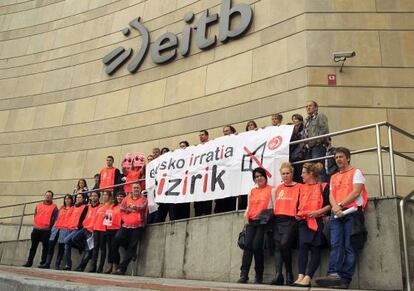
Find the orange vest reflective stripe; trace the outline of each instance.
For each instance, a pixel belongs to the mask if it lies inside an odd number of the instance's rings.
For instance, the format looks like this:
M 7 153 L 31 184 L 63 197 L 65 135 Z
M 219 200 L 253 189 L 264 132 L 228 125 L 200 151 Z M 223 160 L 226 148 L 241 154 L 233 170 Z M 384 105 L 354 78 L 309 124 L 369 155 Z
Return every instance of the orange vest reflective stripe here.
M 102 188 L 110 186 L 115 184 L 115 172 L 117 168 L 115 167 L 111 167 L 113 168 L 103 168 L 100 172 L 100 181 L 99 188 Z M 113 191 L 113 188 L 109 188 L 105 190 L 103 191 Z
M 271 197 L 272 187 L 269 185 L 267 185 L 263 188 L 253 188 L 250 193 L 248 197 L 248 211 L 247 215 L 250 220 L 254 220 L 261 212 L 263 210 L 268 208 L 269 206 L 269 202 L 271 201 Z
M 34 218 L 34 224 L 35 228 L 42 229 L 46 229 L 50 227 L 50 224 L 54 209 L 56 208 L 56 204 L 53 203 L 49 205 L 47 205 L 42 202 L 41 202 L 37 204 L 36 210 L 36 214 Z
M 72 206 L 68 208 L 65 208 L 63 205 L 59 210 L 58 218 L 57 219 L 55 225 L 56 228 L 60 229 L 64 228 L 68 228 L 69 218 L 71 217 L 74 207 Z
M 115 205 L 117 206 L 113 206 L 111 210 L 112 210 L 112 225 L 107 227 L 108 230 L 117 230 L 121 228 L 121 218 L 120 205 Z
M 89 232 L 93 232 L 93 228 L 95 221 L 97 212 L 100 206 L 99 204 L 93 208 L 92 205 L 89 205 L 87 214 L 83 222 L 83 227 L 87 229 Z
M 294 217 L 296 215 L 299 196 L 301 190 L 302 184 L 298 183 L 293 186 L 286 186 L 285 184 L 281 184 L 277 187 L 276 191 L 274 204 L 273 208 L 274 215 L 285 215 Z
M 77 207 L 75 206 L 74 205 L 72 213 L 69 217 L 69 220 L 67 224 L 67 228 L 70 230 L 74 230 L 78 228 L 79 221 L 81 217 L 81 215 L 86 205 L 82 205 Z
M 121 212 L 121 218 L 125 225 L 130 225 L 139 224 L 143 221 L 142 220 L 141 212 L 133 212 L 127 213 L 125 212 Z M 143 204 L 146 198 L 144 196 L 140 196 L 138 199 L 134 200 L 131 196 L 126 196 L 123 201 L 125 201 L 125 205 L 133 204 L 138 206 Z
M 104 204 L 100 206 L 99 205 L 96 213 L 96 217 L 93 226 L 93 230 L 100 231 L 106 231 L 106 227 L 107 226 L 103 225 L 104 218 L 106 211 L 112 206 L 110 205 L 104 205 Z
M 357 169 L 356 168 L 352 168 L 347 171 L 343 172 L 339 172 L 335 174 L 331 177 L 331 192 L 336 202 L 339 203 L 343 201 L 353 190 L 353 178 L 355 173 Z M 364 184 L 359 198 L 352 202 L 346 205 L 343 205 L 344 208 L 348 208 L 362 206 L 364 209 L 367 203 L 368 195 L 365 185 Z
M 139 170 L 137 171 L 129 170 L 126 178 L 126 182 L 130 182 L 138 180 L 141 172 Z M 124 192 L 129 193 L 133 192 L 132 191 L 132 184 L 127 184 L 125 185 L 124 186 Z

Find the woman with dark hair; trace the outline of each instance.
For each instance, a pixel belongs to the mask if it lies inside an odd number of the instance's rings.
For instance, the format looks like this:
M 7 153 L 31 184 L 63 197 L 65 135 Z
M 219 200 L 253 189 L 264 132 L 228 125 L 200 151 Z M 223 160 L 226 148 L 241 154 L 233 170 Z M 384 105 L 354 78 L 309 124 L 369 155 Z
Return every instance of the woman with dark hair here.
M 105 218 L 106 222 L 106 227 L 105 238 L 109 252 L 108 250 L 107 262 L 108 260 L 108 269 L 103 273 L 108 274 L 116 270 L 119 263 L 119 261 L 115 262 L 114 252 L 115 252 L 113 244 L 113 240 L 117 231 L 121 228 L 121 221 L 120 206 L 122 202 L 125 197 L 125 192 L 118 192 L 115 200 L 114 198 L 113 204 L 111 208 L 107 210 Z
M 76 200 L 76 196 L 77 194 L 82 193 L 84 198 L 85 204 L 88 204 L 89 200 L 89 193 L 83 193 L 82 192 L 88 191 L 87 183 L 85 179 L 81 178 L 82 179 L 79 179 L 77 184 L 73 192 L 72 198 L 74 202 Z
M 330 210 L 329 197 L 329 188 L 327 184 L 318 182 L 320 174 L 324 166 L 321 163 L 306 163 L 303 165 L 302 176 L 304 183 L 301 188 L 297 218 L 299 221 L 299 243 L 298 266 L 298 277 L 293 286 L 304 287 L 310 287 L 312 278 L 314 274 L 319 266 L 321 257 L 321 250 L 325 243 L 325 239 L 323 233 L 323 221 L 322 217 Z M 308 259 L 310 251 L 310 260 L 308 265 Z
M 170 149 L 166 147 L 165 147 L 161 149 L 161 155 L 166 154 L 164 153 L 170 152 Z
M 244 215 L 246 223 L 245 228 L 246 228 L 245 245 L 243 252 L 241 271 L 238 283 L 245 283 L 249 280 L 248 275 L 252 260 L 254 255 L 255 265 L 255 270 L 256 274 L 254 282 L 259 284 L 263 282 L 264 260 L 263 242 L 264 242 L 265 225 L 260 223 L 259 216 L 262 211 L 271 207 L 271 203 L 272 187 L 267 184 L 267 178 L 265 170 L 262 168 L 257 168 L 253 170 L 253 179 L 257 186 L 251 190 L 248 199 L 248 206 Z
M 253 120 L 251 120 L 247 122 L 245 130 L 247 131 L 251 131 L 259 129 L 258 128 L 258 127 L 255 121 Z
M 273 222 L 273 239 L 275 247 L 274 251 L 276 276 L 271 283 L 273 285 L 284 285 L 285 282 L 282 270 L 284 262 L 286 271 L 286 285 L 289 285 L 293 283 L 294 278 L 292 270 L 292 247 L 296 244 L 297 222 L 295 218 L 297 212 L 297 208 L 301 184 L 294 182 L 293 179 L 294 169 L 290 163 L 284 162 L 280 168 L 280 174 L 283 182 L 277 186 L 276 191 L 273 210 L 274 217 Z
M 49 269 L 54 253 L 54 249 L 57 242 L 59 243 L 58 248 L 58 253 L 55 264 L 55 269 L 59 269 L 64 253 L 64 240 L 69 232 L 67 228 L 67 223 L 73 211 L 73 200 L 71 194 L 66 194 L 63 201 L 63 206 L 59 210 L 57 219 L 53 228 L 52 229 L 51 234 L 49 238 L 47 258 L 45 263 L 39 266 L 41 268 Z

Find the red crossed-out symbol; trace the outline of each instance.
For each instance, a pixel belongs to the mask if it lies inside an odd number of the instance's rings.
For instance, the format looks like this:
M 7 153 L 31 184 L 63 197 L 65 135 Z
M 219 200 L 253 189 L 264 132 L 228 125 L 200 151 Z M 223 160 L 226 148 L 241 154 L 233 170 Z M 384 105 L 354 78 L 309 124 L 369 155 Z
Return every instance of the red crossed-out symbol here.
M 265 168 L 263 165 L 255 155 L 245 146 L 243 148 L 249 157 L 256 162 L 257 165 L 265 170 L 267 177 L 270 178 L 272 177 L 272 174 L 266 169 Z

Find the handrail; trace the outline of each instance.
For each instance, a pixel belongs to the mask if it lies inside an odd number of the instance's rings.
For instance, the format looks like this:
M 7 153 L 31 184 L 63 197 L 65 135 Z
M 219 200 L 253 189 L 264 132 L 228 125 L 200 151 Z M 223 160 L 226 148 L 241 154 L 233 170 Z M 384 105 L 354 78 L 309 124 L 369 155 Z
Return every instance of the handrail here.
M 76 193 L 77 194 L 84 194 L 96 191 L 102 192 L 100 191 L 104 190 L 114 188 L 125 185 L 136 183 L 141 181 L 145 181 L 145 179 L 138 179 L 133 181 L 122 183 L 116 184 L 109 186 L 80 192 Z M 44 199 L 40 200 L 32 200 L 34 201 L 20 203 L 9 205 L 0 206 L 0 209 L 5 208 L 20 206 L 25 206 L 23 205 L 30 204 L 39 203 L 44 201 Z M 53 198 L 53 200 L 57 200 L 62 199 L 67 195 L 75 195 L 73 194 L 68 193 L 66 194 L 62 194 L 62 196 L 55 198 Z M 1 216 L 0 219 L 3 219 Z
M 395 131 L 413 140 L 414 140 L 414 135 L 386 121 L 385 121 L 375 123 L 348 129 L 338 131 L 326 134 L 290 142 L 290 146 L 324 138 L 337 136 L 369 129 L 375 129 L 376 142 L 376 146 L 368 148 L 352 151 L 351 154 L 358 154 L 368 152 L 377 152 L 378 164 L 378 171 L 380 190 L 380 196 L 385 196 L 384 178 L 382 152 L 389 151 L 392 196 L 397 196 L 395 165 L 394 155 L 397 155 L 409 161 L 414 162 L 414 158 L 400 152 L 394 150 L 392 134 Z M 407 238 L 404 215 L 405 213 L 404 207 L 406 202 L 414 196 L 414 191 L 402 199 L 400 203 L 404 258 L 405 264 L 405 270 L 407 286 L 407 290 L 411 291 L 411 283 L 408 253 Z M 0 217 L 0 219 L 6 219 L 20 217 L 19 229 L 17 236 L 17 241 L 19 239 L 24 216 L 34 215 L 25 213 L 27 205 L 41 202 L 44 200 L 37 200 L 29 202 L 21 203 L 10 205 L 0 206 L 0 209 L 19 206 L 23 206 L 23 210 L 21 215 L 16 215 L 5 217 Z M 94 191 L 100 191 L 125 185 L 135 183 L 146 179 L 139 179 L 135 181 L 117 184 L 97 189 L 79 192 L 79 193 L 84 194 Z M 313 162 L 333 158 L 335 155 L 330 155 L 326 156 L 294 162 L 293 164 L 301 164 L 307 162 Z M 386 146 L 381 145 L 381 127 L 386 125 L 387 129 L 388 145 Z M 61 199 L 65 196 L 62 196 L 54 199 Z
M 403 244 L 404 263 L 405 267 L 405 274 L 407 287 L 407 291 L 411 291 L 412 290 L 411 285 L 411 276 L 408 249 L 407 234 L 405 222 L 405 205 L 407 201 L 411 199 L 414 195 L 414 191 L 413 191 L 402 199 L 400 202 L 401 227 L 402 232 Z

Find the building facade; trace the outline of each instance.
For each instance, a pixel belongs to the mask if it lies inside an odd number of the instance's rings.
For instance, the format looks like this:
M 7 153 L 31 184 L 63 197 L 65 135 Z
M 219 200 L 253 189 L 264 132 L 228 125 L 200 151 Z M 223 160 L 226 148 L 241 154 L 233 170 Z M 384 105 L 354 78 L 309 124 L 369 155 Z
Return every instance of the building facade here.
M 222 135 L 222 127 L 230 123 L 242 132 L 248 120 L 255 120 L 261 128 L 270 125 L 270 114 L 283 113 L 285 124 L 293 113 L 305 115 L 304 104 L 309 99 L 319 102 L 319 111 L 327 115 L 331 132 L 382 121 L 386 121 L 413 133 L 414 97 L 414 0 L 315 0 L 231 0 L 231 8 L 247 5 L 252 11 L 251 24 L 237 37 L 220 41 L 220 28 L 226 17 L 221 13 L 226 0 L 2 0 L 0 7 L 0 205 L 37 199 L 49 188 L 60 194 L 71 192 L 79 178 L 86 178 L 90 184 L 93 176 L 104 165 L 106 155 L 114 155 L 117 167 L 125 153 L 137 151 L 149 153 L 153 147 L 177 148 L 179 140 L 187 140 L 192 144 L 198 143 L 198 130 L 209 129 L 211 138 Z M 152 56 L 154 44 L 167 31 L 177 36 L 178 42 L 177 56 L 166 63 L 154 63 Z M 378 194 L 378 166 L 375 152 L 353 157 L 352 163 L 365 170 L 371 194 Z M 359 149 L 375 146 L 375 135 L 373 130 L 333 138 L 333 144 Z M 414 165 L 407 161 L 396 158 L 398 194 L 406 194 L 413 189 Z M 143 45 L 143 35 L 128 24 L 138 17 L 148 31 L 151 46 L 135 74 L 127 70 Z M 130 58 L 109 76 L 105 71 L 107 67 L 101 60 L 117 47 L 133 50 Z M 395 133 L 394 144 L 397 150 L 413 156 L 414 142 Z M 347 60 L 341 73 L 340 64 L 333 61 L 333 52 L 356 51 L 356 56 Z M 192 28 L 188 51 L 183 53 L 184 31 L 188 21 Z M 243 17 L 234 13 L 230 18 L 230 31 L 243 25 Z M 212 40 L 216 40 L 200 50 L 199 41 Z M 189 12 L 194 12 L 194 20 L 184 21 Z M 390 193 L 390 181 L 385 179 L 386 193 Z M 334 77 L 328 75 L 336 75 L 336 85 L 329 83 Z M 208 25 L 199 24 L 203 18 Z M 172 51 L 166 48 L 164 54 Z

